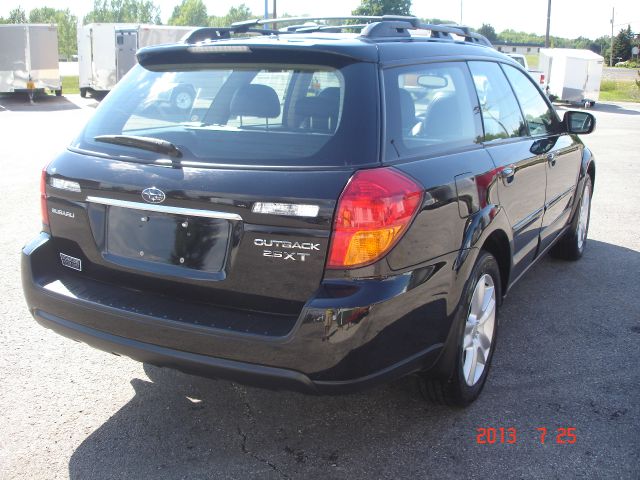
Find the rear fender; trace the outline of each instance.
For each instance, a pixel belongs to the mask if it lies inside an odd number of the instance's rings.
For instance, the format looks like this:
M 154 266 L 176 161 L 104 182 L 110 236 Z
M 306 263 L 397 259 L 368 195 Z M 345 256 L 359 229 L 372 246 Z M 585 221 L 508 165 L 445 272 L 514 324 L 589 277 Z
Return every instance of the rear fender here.
M 469 218 L 462 245 L 455 263 L 456 274 L 452 288 L 458 301 L 451 326 L 441 354 L 434 367 L 429 374 L 441 378 L 445 378 L 450 375 L 455 364 L 461 330 L 466 317 L 463 313 L 463 293 L 474 265 L 486 240 L 496 231 L 501 231 L 505 233 L 509 242 L 510 272 L 512 255 L 512 240 L 511 229 L 503 209 L 496 205 L 489 205 Z
M 468 218 L 458 256 L 453 268 L 461 269 L 464 264 L 470 260 L 472 267 L 475 262 L 479 250 L 492 233 L 497 230 L 502 230 L 507 236 L 509 243 L 509 258 L 512 258 L 512 247 L 513 243 L 512 230 L 503 209 L 498 205 L 488 205 Z
M 595 159 L 591 151 L 585 146 L 582 153 L 582 159 L 579 173 L 576 188 L 576 193 L 573 199 L 572 212 L 569 218 L 573 219 L 576 211 L 579 205 L 585 181 L 591 169 L 593 174 L 592 183 L 592 193 L 595 186 Z

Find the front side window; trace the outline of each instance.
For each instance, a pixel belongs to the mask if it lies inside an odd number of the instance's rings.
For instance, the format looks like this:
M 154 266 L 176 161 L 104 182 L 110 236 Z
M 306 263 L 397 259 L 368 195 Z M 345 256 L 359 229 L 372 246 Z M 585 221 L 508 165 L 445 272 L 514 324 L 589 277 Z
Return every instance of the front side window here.
M 389 69 L 385 71 L 385 93 L 387 112 L 387 159 L 397 158 L 398 156 L 435 153 L 445 150 L 473 145 L 479 140 L 480 122 L 474 94 L 467 67 L 464 63 L 441 63 Z
M 527 129 L 521 113 L 519 105 L 511 87 L 500 67 L 497 63 L 489 62 L 469 62 L 481 109 L 484 127 L 484 141 L 527 136 Z
M 533 83 L 525 74 L 512 67 L 507 65 L 503 65 L 504 71 L 519 101 L 523 113 L 529 129 L 530 135 L 534 136 L 539 135 L 551 135 L 559 132 L 559 123 L 556 116 Z

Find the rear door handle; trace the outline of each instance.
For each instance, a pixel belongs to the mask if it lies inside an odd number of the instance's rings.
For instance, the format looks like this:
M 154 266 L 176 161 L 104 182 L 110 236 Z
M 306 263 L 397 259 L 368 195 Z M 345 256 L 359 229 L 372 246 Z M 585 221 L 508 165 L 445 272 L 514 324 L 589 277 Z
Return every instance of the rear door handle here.
M 551 167 L 555 166 L 556 162 L 556 154 L 554 153 L 548 153 L 546 157 L 546 158 L 548 162 Z

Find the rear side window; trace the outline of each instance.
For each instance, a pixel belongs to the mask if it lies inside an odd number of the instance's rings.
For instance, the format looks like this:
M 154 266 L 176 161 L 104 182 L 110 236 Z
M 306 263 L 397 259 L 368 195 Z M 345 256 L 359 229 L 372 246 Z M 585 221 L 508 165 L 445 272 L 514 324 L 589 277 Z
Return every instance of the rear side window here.
M 507 65 L 503 65 L 504 71 L 516 94 L 529 129 L 530 135 L 534 136 L 539 135 L 547 135 L 554 134 L 559 132 L 559 124 L 556 116 L 533 83 L 525 74 L 512 67 Z
M 389 69 L 385 71 L 385 92 L 387 112 L 387 160 L 392 160 L 399 156 L 429 154 L 472 145 L 479 140 L 481 129 L 473 88 L 466 65 L 462 63 L 437 63 L 431 64 Z
M 290 65 L 260 64 L 208 65 L 197 70 L 183 70 L 151 71 L 137 65 L 103 102 L 72 147 L 119 157 L 157 158 L 158 154 L 140 149 L 96 141 L 95 137 L 102 135 L 120 135 L 157 138 L 171 142 L 182 151 L 184 160 L 229 165 L 336 166 L 373 163 L 378 159 L 377 104 L 368 100 L 377 96 L 375 69 L 372 64 L 354 63 L 335 68 L 327 65 Z
M 497 63 L 489 62 L 469 62 L 481 109 L 484 127 L 484 141 L 499 139 L 527 136 L 527 129 L 521 113 L 519 105 L 511 87 L 500 67 Z

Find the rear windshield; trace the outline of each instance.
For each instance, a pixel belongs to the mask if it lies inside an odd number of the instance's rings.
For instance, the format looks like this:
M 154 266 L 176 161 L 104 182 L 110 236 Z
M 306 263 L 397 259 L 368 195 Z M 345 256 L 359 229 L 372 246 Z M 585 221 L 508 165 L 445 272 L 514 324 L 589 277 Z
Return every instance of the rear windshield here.
M 103 135 L 121 135 L 157 138 L 171 142 L 182 152 L 184 160 L 229 165 L 267 165 L 333 166 L 370 164 L 378 161 L 377 110 L 377 90 L 375 70 L 372 64 L 357 63 L 336 68 L 314 65 L 234 64 L 197 65 L 197 69 L 184 69 L 173 66 L 170 71 L 149 71 L 138 64 L 104 100 L 72 147 L 122 158 L 133 157 L 144 159 L 158 158 L 161 154 L 131 147 L 96 141 L 95 137 Z

